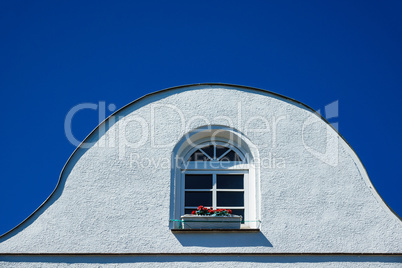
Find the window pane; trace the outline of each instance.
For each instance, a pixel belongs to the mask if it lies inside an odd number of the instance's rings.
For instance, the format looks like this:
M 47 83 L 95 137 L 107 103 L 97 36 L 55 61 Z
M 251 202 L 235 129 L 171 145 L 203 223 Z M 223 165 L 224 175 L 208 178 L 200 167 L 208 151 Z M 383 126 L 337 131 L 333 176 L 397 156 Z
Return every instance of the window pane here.
M 203 151 L 213 159 L 214 157 L 214 149 L 213 145 L 209 145 L 211 146 L 208 146 L 201 148 Z
M 243 189 L 244 187 L 244 185 L 243 174 L 229 174 L 219 174 L 221 175 L 217 175 L 217 188 L 220 189 Z
M 192 212 L 193 211 L 198 209 L 185 209 L 185 214 L 191 214 Z
M 212 206 L 212 192 L 185 192 L 185 206 L 193 206 L 197 207 L 201 205 L 204 206 Z
M 193 153 L 190 157 L 188 161 L 209 161 L 209 158 L 202 153 L 201 151 L 197 150 L 197 151 Z
M 186 174 L 185 177 L 185 188 L 188 189 L 212 189 L 212 174 Z
M 223 146 L 217 145 L 216 148 L 216 158 L 218 158 L 227 151 L 230 149 L 228 148 Z
M 244 206 L 244 192 L 228 192 L 218 191 L 217 194 L 217 206 L 222 207 L 229 206 L 227 207 L 234 206 Z
M 232 211 L 232 215 L 238 215 L 242 216 L 242 222 L 243 224 L 245 220 L 244 215 L 244 209 L 231 209 Z M 191 211 L 190 212 L 191 214 Z
M 238 154 L 232 150 L 224 156 L 220 161 L 242 161 Z

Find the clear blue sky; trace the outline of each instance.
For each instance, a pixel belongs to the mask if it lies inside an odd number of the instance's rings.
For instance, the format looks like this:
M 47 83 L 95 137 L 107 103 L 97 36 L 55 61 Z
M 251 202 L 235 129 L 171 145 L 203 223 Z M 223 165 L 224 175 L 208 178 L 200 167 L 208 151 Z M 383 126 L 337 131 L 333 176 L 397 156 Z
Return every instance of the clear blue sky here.
M 0 234 L 10 230 L 35 210 L 54 189 L 63 166 L 75 147 L 69 143 L 64 133 L 64 119 L 69 110 L 79 103 L 104 101 L 119 108 L 147 93 L 178 85 L 205 82 L 219 82 L 252 86 L 272 91 L 298 100 L 318 110 L 338 99 L 339 103 L 339 116 L 331 121 L 339 124 L 339 130 L 361 158 L 375 187 L 383 198 L 398 214 L 402 215 L 401 127 L 402 67 L 402 1 L 151 1 L 123 1 L 116 3 L 100 1 L 0 1 L 0 106 L 1 118 L 0 145 Z M 86 110 L 78 113 L 73 119 L 73 134 L 82 140 L 98 125 L 98 111 Z

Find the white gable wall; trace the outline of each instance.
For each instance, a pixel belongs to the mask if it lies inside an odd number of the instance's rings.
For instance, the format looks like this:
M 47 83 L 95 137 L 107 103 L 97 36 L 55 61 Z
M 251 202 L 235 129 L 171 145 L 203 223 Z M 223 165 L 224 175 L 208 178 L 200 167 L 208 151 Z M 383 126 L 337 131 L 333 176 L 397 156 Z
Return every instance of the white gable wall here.
M 372 187 L 364 168 L 349 145 L 321 120 L 303 105 L 269 93 L 239 87 L 218 85 L 201 85 L 174 89 L 149 96 L 127 106 L 115 115 L 116 123 L 106 125 L 106 134 L 91 133 L 89 140 L 95 143 L 89 149 L 79 148 L 70 159 L 61 175 L 60 184 L 50 199 L 34 215 L 15 230 L 0 239 L 0 253 L 125 253 L 188 253 L 192 252 L 253 253 L 307 253 L 316 252 L 382 253 L 402 251 L 402 223 L 386 206 Z M 169 219 L 173 216 L 171 209 L 174 204 L 171 165 L 172 150 L 181 137 L 189 131 L 206 124 L 205 118 L 209 124 L 230 126 L 245 134 L 258 148 L 262 163 L 259 176 L 261 226 L 260 233 L 173 234 L 169 227 Z M 254 115 L 268 120 L 271 130 L 265 133 L 248 131 L 265 125 L 261 120 L 248 121 Z M 318 159 L 311 151 L 325 154 L 328 140 L 335 136 L 336 144 L 324 159 Z M 274 136 L 272 127 L 275 119 L 277 128 Z M 144 144 L 137 148 L 132 148 L 136 142 Z M 332 137 L 326 137 L 328 128 Z

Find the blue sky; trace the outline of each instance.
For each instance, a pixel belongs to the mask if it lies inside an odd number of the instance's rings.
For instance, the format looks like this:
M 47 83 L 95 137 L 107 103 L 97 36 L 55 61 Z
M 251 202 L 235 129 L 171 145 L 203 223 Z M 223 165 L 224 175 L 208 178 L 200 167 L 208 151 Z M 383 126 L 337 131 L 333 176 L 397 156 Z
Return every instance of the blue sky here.
M 118 108 L 148 93 L 173 86 L 205 82 L 219 82 L 244 85 L 265 89 L 296 99 L 315 109 L 322 109 L 329 103 L 339 100 L 339 114 L 329 122 L 339 123 L 339 130 L 361 159 L 376 189 L 393 210 L 402 216 L 400 154 L 402 147 L 401 137 L 400 100 L 402 96 L 402 1 L 153 1 L 123 1 L 116 3 L 100 1 L 1 1 L 0 6 L 0 91 L 2 124 L 0 134 L 1 157 L 0 182 L 0 234 L 10 230 L 35 210 L 54 189 L 63 166 L 75 148 L 64 135 L 64 121 L 69 109 L 80 103 L 99 103 L 114 104 Z M 74 118 L 72 125 L 73 134 L 82 141 L 98 124 L 98 110 L 81 110 Z

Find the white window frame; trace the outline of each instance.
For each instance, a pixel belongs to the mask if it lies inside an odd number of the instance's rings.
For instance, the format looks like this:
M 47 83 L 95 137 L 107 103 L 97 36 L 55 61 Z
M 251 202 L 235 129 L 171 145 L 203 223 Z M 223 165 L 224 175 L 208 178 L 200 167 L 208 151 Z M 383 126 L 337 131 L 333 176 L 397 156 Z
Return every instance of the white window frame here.
M 203 170 L 182 170 L 182 191 L 183 193 L 181 201 L 181 214 L 184 215 L 186 207 L 185 206 L 185 192 L 198 191 L 212 191 L 212 207 L 215 209 L 223 208 L 226 209 L 243 209 L 245 213 L 244 212 L 245 220 L 249 218 L 249 210 L 248 181 L 248 170 L 241 169 L 237 170 L 217 169 L 212 170 L 208 169 Z M 228 207 L 230 206 L 221 207 L 217 206 L 217 191 L 240 192 L 244 192 L 244 203 L 243 207 Z M 185 174 L 203 174 L 212 175 L 213 177 L 212 185 L 212 189 L 191 189 L 185 190 Z M 236 175 L 240 174 L 243 175 L 243 189 L 217 189 L 216 178 L 218 174 L 231 174 Z M 187 209 L 192 209 L 196 210 L 198 207 L 187 207 Z
M 246 222 L 241 225 L 245 228 L 249 226 L 248 221 L 252 215 L 250 206 L 249 189 L 249 166 L 247 162 L 247 159 L 242 151 L 226 141 L 209 141 L 200 143 L 187 152 L 184 163 L 181 168 L 181 187 L 180 192 L 182 193 L 180 201 L 180 214 L 184 216 L 185 210 L 185 192 L 190 190 L 185 190 L 185 174 L 213 174 L 213 182 L 212 189 L 197 189 L 193 191 L 213 191 L 213 208 L 222 208 L 217 206 L 216 200 L 217 198 L 217 191 L 229 191 L 233 192 L 240 191 L 244 192 L 244 207 L 223 207 L 227 209 L 244 209 L 244 215 Z M 209 146 L 210 145 L 219 145 L 228 148 L 228 153 L 231 149 L 238 154 L 242 161 L 222 161 L 210 159 L 209 161 L 187 161 L 195 151 L 199 150 L 203 147 Z M 243 174 L 244 186 L 242 190 L 234 189 L 221 189 L 217 190 L 216 177 L 219 174 Z M 214 158 L 216 158 L 216 151 L 214 146 Z M 227 152 L 221 156 L 217 159 L 221 159 Z
M 205 173 L 206 171 L 217 172 L 245 172 L 246 179 L 244 187 L 245 191 L 245 213 L 247 213 L 245 224 L 242 224 L 242 228 L 251 228 L 255 229 L 261 227 L 260 217 L 261 213 L 260 197 L 261 193 L 260 186 L 260 165 L 258 148 L 243 134 L 239 131 L 229 127 L 218 125 L 207 125 L 192 130 L 184 135 L 177 143 L 172 151 L 171 186 L 171 202 L 170 219 L 172 219 L 168 228 L 174 229 L 179 228 L 179 222 L 181 217 L 184 213 L 184 174 L 187 172 L 200 171 Z M 233 147 L 238 155 L 244 157 L 242 162 L 223 162 L 222 168 L 217 169 L 216 161 L 202 161 L 186 162 L 191 155 L 198 147 L 203 146 L 209 142 L 213 142 L 219 146 L 221 142 L 227 147 Z M 202 168 L 199 167 L 202 162 Z

